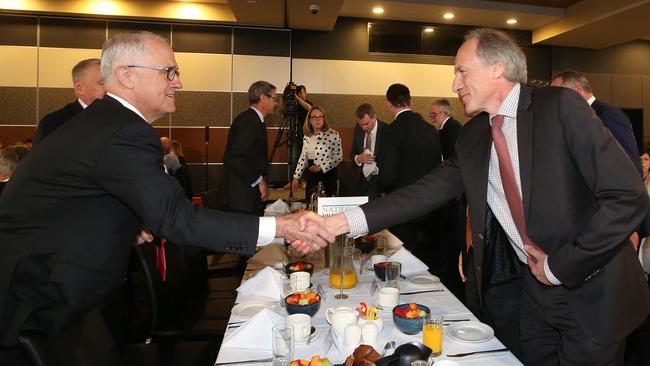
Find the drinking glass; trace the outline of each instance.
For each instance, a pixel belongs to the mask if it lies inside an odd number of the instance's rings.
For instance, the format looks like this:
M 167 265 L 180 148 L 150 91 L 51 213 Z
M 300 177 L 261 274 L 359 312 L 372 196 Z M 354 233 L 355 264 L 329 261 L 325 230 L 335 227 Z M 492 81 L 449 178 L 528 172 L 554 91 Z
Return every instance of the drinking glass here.
M 401 263 L 397 262 L 386 262 L 385 272 L 386 286 L 391 287 L 399 288 L 399 282 L 401 270 Z
M 294 346 L 294 330 L 292 325 L 281 324 L 273 327 L 272 331 L 273 337 L 272 343 L 273 357 L 272 366 L 287 366 L 293 360 Z
M 432 350 L 431 357 L 435 357 L 439 356 L 442 352 L 443 328 L 443 316 L 439 314 L 428 314 L 423 320 L 423 343 Z

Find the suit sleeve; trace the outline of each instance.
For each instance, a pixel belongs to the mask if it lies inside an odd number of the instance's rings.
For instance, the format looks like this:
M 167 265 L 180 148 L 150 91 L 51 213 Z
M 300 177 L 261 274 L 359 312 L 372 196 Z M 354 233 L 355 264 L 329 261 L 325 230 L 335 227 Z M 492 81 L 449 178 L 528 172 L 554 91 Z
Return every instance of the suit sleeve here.
M 399 170 L 399 163 L 400 151 L 399 147 L 400 141 L 398 128 L 393 124 L 387 126 L 382 134 L 382 145 L 378 160 L 381 160 L 379 180 L 380 191 L 390 191 L 393 186 L 397 183 Z
M 256 136 L 258 135 L 258 128 L 262 128 L 258 120 L 241 120 L 231 126 L 231 134 L 224 158 L 224 163 L 228 165 L 230 169 L 245 182 L 250 185 L 256 182 L 260 176 L 266 175 L 265 165 L 257 161 L 252 161 L 252 152 L 257 151 L 257 144 L 262 143 Z
M 623 151 L 593 113 L 575 93 L 564 93 L 559 99 L 559 116 L 567 145 L 577 168 L 597 200 L 597 208 L 585 230 L 571 242 L 564 245 L 557 252 L 549 254 L 548 262 L 551 272 L 569 289 L 580 287 L 588 277 L 605 265 L 624 245 L 632 246 L 627 239 L 634 229 L 640 222 L 648 210 L 648 196 L 636 171 Z
M 156 133 L 149 125 L 139 123 L 129 125 L 116 133 L 107 143 L 95 164 L 94 175 L 99 184 L 108 192 L 121 200 L 140 218 L 143 227 L 147 227 L 156 234 L 178 244 L 199 246 L 218 251 L 225 251 L 248 255 L 253 255 L 257 244 L 259 217 L 231 214 L 195 206 L 186 198 L 182 189 L 175 178 L 164 173 L 162 162 L 162 153 Z
M 294 178 L 298 179 L 302 177 L 307 161 L 306 156 L 306 151 L 309 137 L 304 135 L 303 139 L 303 143 L 301 152 L 294 174 Z

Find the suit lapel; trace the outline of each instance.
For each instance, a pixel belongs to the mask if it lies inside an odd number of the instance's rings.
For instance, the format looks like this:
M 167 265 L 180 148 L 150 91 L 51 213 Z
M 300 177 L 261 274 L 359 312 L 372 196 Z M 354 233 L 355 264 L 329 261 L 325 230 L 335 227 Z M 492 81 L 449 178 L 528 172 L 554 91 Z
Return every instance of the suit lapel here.
M 517 113 L 517 134 L 519 162 L 522 196 L 522 200 L 524 208 L 524 213 L 526 217 L 526 222 L 528 222 L 528 215 L 530 204 L 530 195 L 532 175 L 532 170 L 533 158 L 532 154 L 533 140 L 533 115 L 529 108 L 531 101 L 531 95 L 532 89 L 522 85 L 520 95 Z
M 377 120 L 377 129 L 375 137 L 375 145 L 374 154 L 376 157 L 379 151 L 380 143 L 381 139 L 380 138 L 381 132 L 383 127 L 379 120 Z

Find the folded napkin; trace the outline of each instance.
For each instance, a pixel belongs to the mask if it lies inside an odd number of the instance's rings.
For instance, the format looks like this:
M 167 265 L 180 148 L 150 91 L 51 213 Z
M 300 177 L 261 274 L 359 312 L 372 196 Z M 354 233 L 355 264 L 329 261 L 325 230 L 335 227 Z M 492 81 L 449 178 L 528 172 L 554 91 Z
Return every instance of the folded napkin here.
M 254 296 L 270 298 L 276 301 L 282 299 L 283 291 L 283 275 L 282 275 L 272 268 L 267 266 L 250 279 L 245 282 L 236 289 L 240 295 L 254 295 Z
M 283 240 L 281 244 L 271 244 L 264 246 L 252 257 L 247 261 L 250 267 L 248 268 L 253 268 L 258 269 L 266 266 L 270 266 L 277 269 L 283 269 L 284 263 L 288 263 L 289 261 L 285 250 Z
M 265 216 L 279 216 L 288 214 L 291 212 L 289 207 L 283 200 L 279 199 L 278 200 L 269 205 L 264 211 Z
M 401 263 L 401 274 L 405 276 L 426 271 L 428 270 L 428 266 L 411 253 L 411 252 L 404 248 L 400 248 L 396 253 L 389 257 L 389 261 L 396 261 Z
M 247 348 L 260 349 L 272 351 L 272 329 L 275 325 L 284 324 L 285 320 L 282 316 L 269 309 L 263 309 L 231 334 L 223 342 L 221 345 L 234 348 Z

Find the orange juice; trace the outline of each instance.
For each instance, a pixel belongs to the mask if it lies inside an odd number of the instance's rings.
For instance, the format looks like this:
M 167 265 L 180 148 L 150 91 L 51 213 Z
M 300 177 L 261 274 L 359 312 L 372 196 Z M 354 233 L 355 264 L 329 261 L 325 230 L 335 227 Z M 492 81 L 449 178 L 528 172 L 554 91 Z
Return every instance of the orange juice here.
M 350 289 L 354 287 L 357 283 L 357 276 L 354 270 L 345 270 L 343 277 L 343 289 Z M 339 289 L 341 285 L 341 281 L 340 272 L 336 271 L 331 273 L 329 283 L 332 288 Z
M 426 324 L 426 322 L 423 327 L 423 343 L 432 350 L 432 356 L 436 357 L 441 354 L 442 350 L 443 328 L 442 324 L 430 323 Z

